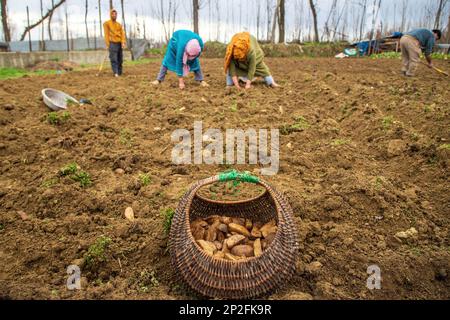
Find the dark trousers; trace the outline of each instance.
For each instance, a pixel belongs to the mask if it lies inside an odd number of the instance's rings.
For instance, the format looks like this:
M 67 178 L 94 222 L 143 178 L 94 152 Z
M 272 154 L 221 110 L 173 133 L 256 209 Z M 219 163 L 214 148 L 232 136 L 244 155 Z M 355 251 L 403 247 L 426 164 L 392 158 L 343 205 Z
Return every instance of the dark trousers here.
M 109 55 L 113 72 L 114 72 L 114 74 L 122 75 L 123 55 L 122 43 L 110 43 L 109 51 Z

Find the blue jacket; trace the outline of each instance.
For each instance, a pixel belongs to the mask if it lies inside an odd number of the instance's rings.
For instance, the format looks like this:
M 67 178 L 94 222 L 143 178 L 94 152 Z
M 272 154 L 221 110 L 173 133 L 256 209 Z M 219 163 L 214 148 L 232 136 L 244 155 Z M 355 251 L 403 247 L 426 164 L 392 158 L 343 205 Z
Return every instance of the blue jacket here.
M 421 46 L 425 51 L 425 55 L 427 56 L 431 55 L 433 48 L 435 45 L 435 37 L 432 31 L 431 31 L 427 29 L 418 29 L 405 33 L 405 35 L 411 36 L 415 38 L 419 41 Z
M 165 56 L 163 62 L 163 66 L 167 67 L 171 71 L 176 73 L 179 77 L 183 77 L 183 58 L 185 50 L 186 45 L 190 40 L 197 39 L 203 52 L 204 45 L 202 40 L 200 36 L 192 31 L 186 30 L 180 30 L 175 32 L 169 42 Z M 190 66 L 190 71 L 193 72 L 200 70 L 199 56 L 196 59 L 188 61 L 188 65 Z

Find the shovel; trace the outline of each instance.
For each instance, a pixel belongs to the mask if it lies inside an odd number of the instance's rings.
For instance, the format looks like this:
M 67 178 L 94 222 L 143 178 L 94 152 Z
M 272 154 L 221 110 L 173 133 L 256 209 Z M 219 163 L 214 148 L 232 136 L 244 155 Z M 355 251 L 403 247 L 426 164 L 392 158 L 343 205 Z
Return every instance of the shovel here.
M 449 74 L 442 70 L 438 68 L 433 66 L 432 69 L 439 73 L 448 77 L 449 75 Z M 429 66 L 429 65 L 423 62 L 421 62 L 422 64 L 427 66 L 428 68 Z
M 107 53 L 104 58 L 100 66 L 98 73 L 97 72 L 96 77 L 100 77 L 99 76 L 101 73 L 103 69 L 104 65 L 105 62 L 108 56 L 108 53 Z

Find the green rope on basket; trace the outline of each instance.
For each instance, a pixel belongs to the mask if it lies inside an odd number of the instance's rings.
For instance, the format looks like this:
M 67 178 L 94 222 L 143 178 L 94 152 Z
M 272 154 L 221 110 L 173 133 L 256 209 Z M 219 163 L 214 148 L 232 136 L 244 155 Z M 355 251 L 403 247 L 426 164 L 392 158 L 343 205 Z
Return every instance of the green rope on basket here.
M 229 170 L 231 171 L 226 171 L 219 174 L 219 180 L 220 182 L 233 181 L 239 181 L 251 183 L 255 183 L 255 184 L 259 182 L 259 178 L 250 174 L 248 171 L 244 172 L 240 172 L 236 170 Z

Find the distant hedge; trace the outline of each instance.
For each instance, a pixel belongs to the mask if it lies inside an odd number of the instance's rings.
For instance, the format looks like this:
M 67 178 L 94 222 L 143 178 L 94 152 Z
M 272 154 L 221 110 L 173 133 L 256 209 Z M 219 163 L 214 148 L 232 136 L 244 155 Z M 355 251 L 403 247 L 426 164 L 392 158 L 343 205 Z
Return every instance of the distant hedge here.
M 303 57 L 301 56 L 310 57 L 333 57 L 344 50 L 350 44 L 346 43 L 304 43 L 302 44 L 261 44 L 262 49 L 267 57 Z M 226 44 L 218 42 L 206 42 L 203 56 L 207 58 L 223 58 L 226 51 Z
M 271 44 L 263 43 L 261 45 L 266 57 L 333 57 L 344 50 L 350 44 L 342 42 L 336 43 L 313 43 Z M 210 41 L 205 43 L 204 51 L 201 57 L 210 58 L 224 58 L 226 51 L 226 44 L 215 41 Z M 152 49 L 147 52 L 148 55 L 154 57 L 162 57 L 165 51 L 165 47 L 160 49 Z

